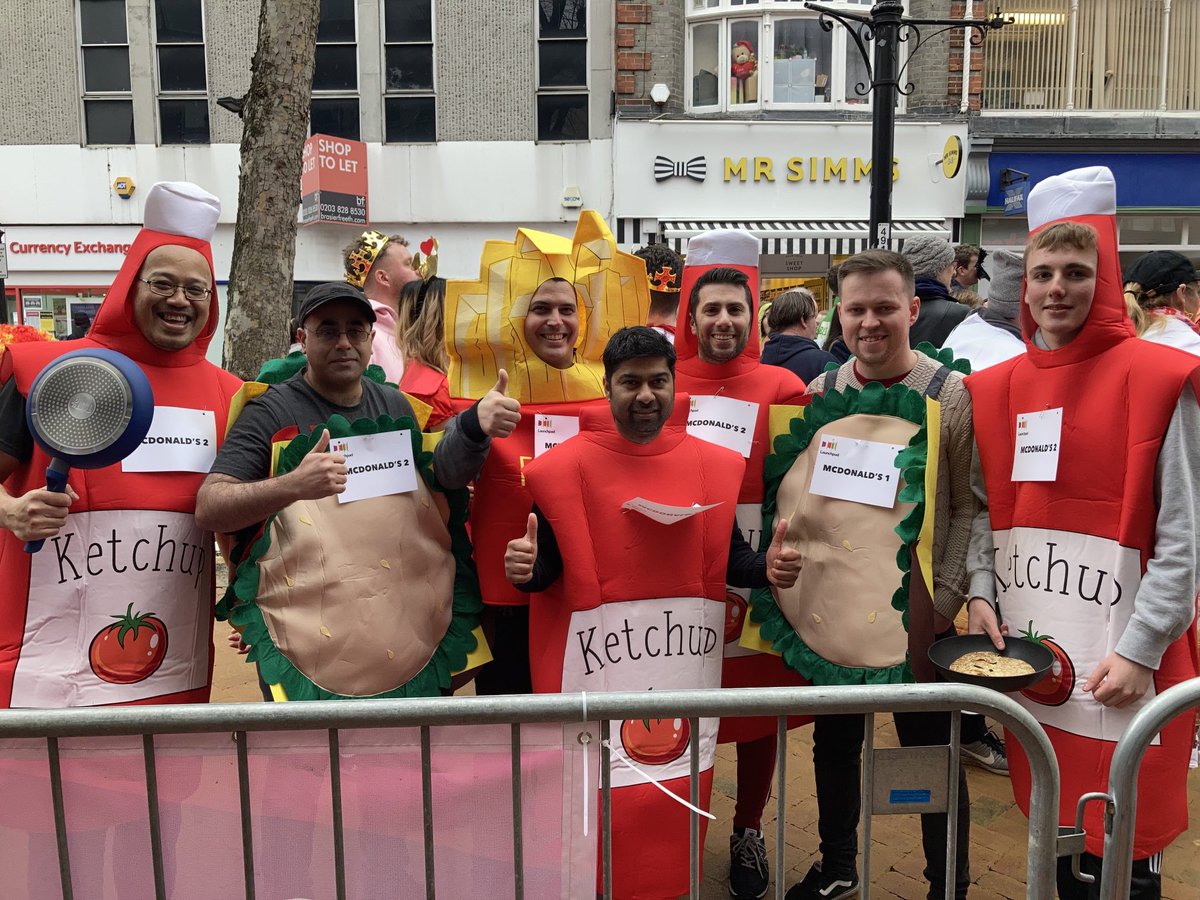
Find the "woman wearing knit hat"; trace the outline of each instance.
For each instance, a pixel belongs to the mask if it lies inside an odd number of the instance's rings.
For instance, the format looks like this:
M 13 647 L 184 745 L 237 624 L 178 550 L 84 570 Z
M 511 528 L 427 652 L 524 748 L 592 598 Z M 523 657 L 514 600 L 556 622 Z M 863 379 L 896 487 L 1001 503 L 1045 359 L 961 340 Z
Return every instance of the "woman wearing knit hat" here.
M 918 318 L 910 329 L 910 346 L 914 348 L 922 342 L 929 342 L 939 349 L 946 345 L 946 338 L 970 313 L 970 308 L 957 302 L 949 292 L 954 270 L 955 250 L 947 240 L 938 237 L 919 235 L 905 240 L 901 253 L 912 265 L 915 277 L 916 296 L 921 300 Z
M 1200 356 L 1200 328 L 1194 320 L 1200 307 L 1200 278 L 1194 265 L 1188 258 L 1175 251 L 1153 251 L 1139 258 L 1126 273 L 1124 286 L 1127 307 L 1136 327 L 1138 336 L 1150 341 L 1176 347 Z

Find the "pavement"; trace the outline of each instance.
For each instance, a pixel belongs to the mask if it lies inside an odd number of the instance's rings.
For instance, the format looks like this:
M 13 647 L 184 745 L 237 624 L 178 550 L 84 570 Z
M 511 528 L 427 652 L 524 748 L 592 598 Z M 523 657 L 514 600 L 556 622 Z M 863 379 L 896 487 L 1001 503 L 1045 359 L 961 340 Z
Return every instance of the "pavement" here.
M 1009 778 L 968 766 L 969 788 L 972 800 L 971 900 L 1014 900 L 1025 897 L 1025 875 L 1027 863 L 1027 821 L 1014 802 Z M 883 900 L 924 900 L 928 888 L 922 876 L 924 861 L 920 846 L 919 822 L 916 816 L 886 816 L 873 819 L 871 896 Z M 787 807 L 784 856 L 787 887 L 799 881 L 814 860 L 818 844 L 815 793 L 811 761 L 811 728 L 803 727 L 790 733 L 787 775 Z M 705 846 L 702 900 L 728 899 L 728 838 L 736 791 L 734 746 L 718 746 L 712 809 L 717 818 L 709 828 Z M 1196 900 L 1200 895 L 1200 771 L 1192 770 L 1187 781 L 1191 827 L 1164 853 L 1163 897 L 1167 900 Z M 217 650 L 212 701 L 217 703 L 261 700 L 253 668 L 226 645 L 227 626 L 218 624 L 214 633 Z M 773 797 L 767 807 L 764 825 L 772 876 L 779 872 L 773 842 L 779 810 Z M 889 715 L 876 717 L 876 747 L 894 747 L 898 745 Z M 774 897 L 774 877 L 767 897 Z

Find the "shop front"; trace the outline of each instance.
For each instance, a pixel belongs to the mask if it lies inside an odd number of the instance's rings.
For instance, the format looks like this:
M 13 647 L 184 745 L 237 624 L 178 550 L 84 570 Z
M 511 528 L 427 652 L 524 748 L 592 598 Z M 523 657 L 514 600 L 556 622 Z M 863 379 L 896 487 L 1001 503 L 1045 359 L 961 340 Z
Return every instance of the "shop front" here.
M 981 245 L 990 250 L 1003 248 L 1022 252 L 1029 231 L 1024 202 L 1028 188 L 1049 176 L 1077 168 L 1102 165 L 1112 169 L 1117 184 L 1117 219 L 1119 248 L 1123 269 L 1143 254 L 1155 250 L 1174 250 L 1200 263 L 1200 180 L 1196 176 L 1200 158 L 1194 153 L 1171 151 L 1153 153 L 1115 148 L 1105 152 L 1030 152 L 993 149 L 987 158 L 988 193 L 979 228 Z
M 718 227 L 746 230 L 761 239 L 760 269 L 764 297 L 796 285 L 808 286 L 821 302 L 825 297 L 824 277 L 831 265 L 868 246 L 871 126 L 869 122 L 763 122 L 716 120 L 674 120 L 632 121 L 617 119 L 614 137 L 614 219 L 618 244 L 627 249 L 663 241 L 685 255 L 689 238 Z M 921 233 L 956 239 L 964 208 L 965 177 L 957 164 L 966 136 L 965 124 L 898 123 L 892 165 L 893 201 L 892 246 L 899 249 L 907 237 Z

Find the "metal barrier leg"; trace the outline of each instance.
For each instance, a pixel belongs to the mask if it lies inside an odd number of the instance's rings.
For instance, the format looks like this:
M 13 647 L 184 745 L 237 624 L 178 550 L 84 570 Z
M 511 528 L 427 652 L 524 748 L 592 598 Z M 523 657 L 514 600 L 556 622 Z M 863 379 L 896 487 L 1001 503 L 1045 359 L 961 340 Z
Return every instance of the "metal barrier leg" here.
M 862 870 L 860 880 L 860 900 L 869 900 L 870 892 L 870 870 L 872 807 L 871 799 L 874 794 L 874 713 L 866 713 L 864 717 L 864 737 L 862 747 L 862 781 L 860 805 Z
M 776 865 L 775 890 L 776 900 L 784 900 L 786 871 L 785 848 L 785 823 L 787 806 L 786 783 L 788 748 L 787 716 L 778 716 L 777 721 L 777 749 L 776 768 L 777 788 Z
M 143 746 L 147 793 L 149 824 L 153 873 L 156 900 L 166 900 L 164 864 L 162 854 L 161 825 L 159 807 L 154 740 L 152 735 L 143 735 Z
M 435 900 L 434 837 L 433 822 L 431 755 L 430 728 L 426 724 L 420 727 L 421 751 L 422 785 L 426 894 L 427 900 Z
M 700 892 L 700 859 L 702 851 L 699 838 L 700 828 L 700 815 L 694 811 L 689 811 L 689 837 L 690 859 L 689 894 L 690 900 L 699 900 Z M 690 801 L 694 807 L 700 808 L 699 761 L 699 719 L 694 717 L 689 719 L 690 731 Z
M 243 730 L 233 734 L 237 753 L 239 788 L 239 800 L 242 838 L 243 868 L 246 900 L 255 900 L 256 893 L 255 888 L 253 837 L 248 768 L 247 735 Z
M 344 831 L 341 778 L 340 751 L 339 735 L 337 729 L 329 729 L 328 733 L 331 791 L 335 888 L 337 900 L 346 900 L 346 885 Z
M 522 783 L 521 760 L 521 723 L 514 723 L 511 728 L 512 807 L 513 815 L 513 851 L 515 900 L 523 900 L 524 895 L 523 830 Z
M 949 760 L 946 826 L 945 900 L 954 900 L 956 887 L 956 875 L 957 871 L 956 858 L 958 833 L 959 765 L 961 730 L 961 712 L 956 710 L 950 714 Z
M 47 749 L 50 772 L 50 782 L 59 862 L 60 878 L 63 900 L 73 900 L 73 891 L 63 796 L 60 758 L 57 738 L 51 737 L 47 739 Z
M 604 900 L 613 900 L 612 875 L 612 834 L 611 783 L 610 720 L 605 718 L 600 721 L 601 737 L 601 754 L 600 758 L 601 776 L 601 812 L 603 821 L 602 832 L 602 871 Z

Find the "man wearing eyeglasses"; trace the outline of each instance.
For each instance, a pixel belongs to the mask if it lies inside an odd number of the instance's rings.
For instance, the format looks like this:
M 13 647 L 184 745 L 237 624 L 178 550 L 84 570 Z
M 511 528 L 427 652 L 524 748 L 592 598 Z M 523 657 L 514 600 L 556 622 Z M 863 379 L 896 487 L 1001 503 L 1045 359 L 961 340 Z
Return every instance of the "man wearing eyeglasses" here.
M 341 454 L 325 452 L 329 440 L 324 438 L 294 471 L 271 479 L 272 446 L 283 435 L 307 434 L 337 413 L 350 422 L 383 416 L 417 419 L 406 397 L 396 389 L 363 376 L 370 359 L 375 313 L 362 291 L 344 282 L 328 282 L 316 286 L 307 293 L 298 314 L 297 338 L 308 360 L 303 370 L 273 386 L 249 404 L 236 421 L 197 496 L 197 519 L 216 532 L 233 533 L 262 521 L 297 500 L 317 500 L 346 491 L 347 463 Z M 434 454 L 434 467 L 441 485 L 448 488 L 465 487 L 481 468 L 492 437 L 509 434 L 516 418 L 502 394 L 493 391 L 449 422 Z

